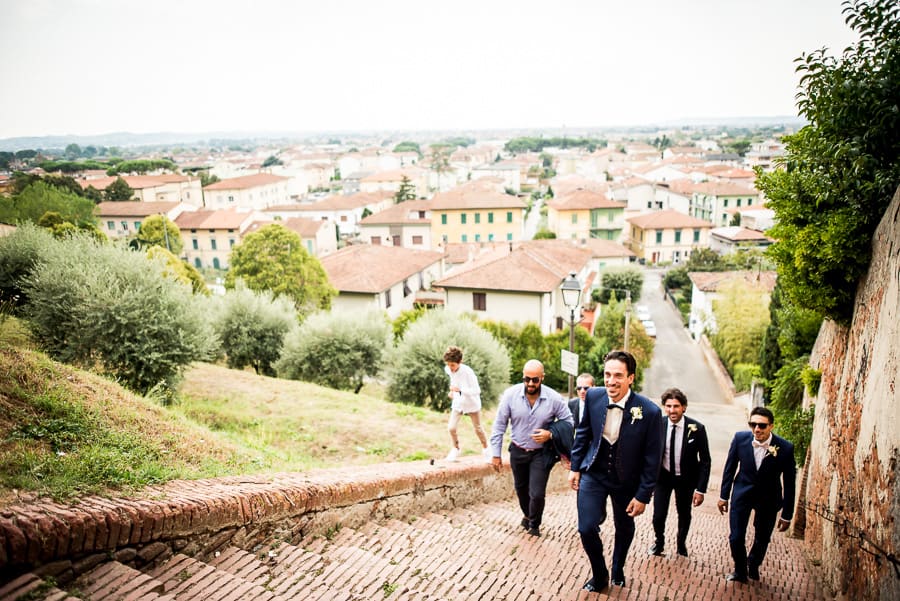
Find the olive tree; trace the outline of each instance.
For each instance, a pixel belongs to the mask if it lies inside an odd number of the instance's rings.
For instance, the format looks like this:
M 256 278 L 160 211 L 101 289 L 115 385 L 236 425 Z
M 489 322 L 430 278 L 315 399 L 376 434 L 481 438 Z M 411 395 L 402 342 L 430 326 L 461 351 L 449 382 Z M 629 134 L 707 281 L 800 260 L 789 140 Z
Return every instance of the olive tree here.
M 392 335 L 391 325 L 384 312 L 374 310 L 337 314 L 321 312 L 310 315 L 299 328 L 286 335 L 281 356 L 274 366 L 279 377 L 307 381 L 337 389 L 360 391 L 366 378 L 373 376 L 379 372 L 386 349 L 390 348 Z
M 111 376 L 135 392 L 144 393 L 155 387 L 173 388 L 182 371 L 190 362 L 210 358 L 219 345 L 205 316 L 204 297 L 193 295 L 190 287 L 164 275 L 165 263 L 116 245 L 99 244 L 89 237 L 77 235 L 56 242 L 46 248 L 32 269 L 22 280 L 22 287 L 28 298 L 25 315 L 34 336 L 50 357 Z
M 455 345 L 461 348 L 464 354 L 464 363 L 470 366 L 478 377 L 483 405 L 487 407 L 495 405 L 500 395 L 509 382 L 509 355 L 505 347 L 486 331 L 466 317 L 435 309 L 411 324 L 389 360 L 387 370 L 389 400 L 423 406 L 428 406 L 441 412 L 450 408 L 450 400 L 447 395 L 449 384 L 442 357 L 448 346 Z
M 297 326 L 296 312 L 291 302 L 286 297 L 276 297 L 269 291 L 257 292 L 240 286 L 216 300 L 217 309 L 214 313 L 213 323 L 222 345 L 228 367 L 241 369 L 248 365 L 253 367 L 257 374 L 276 376 L 274 365 L 280 356 L 285 335 Z

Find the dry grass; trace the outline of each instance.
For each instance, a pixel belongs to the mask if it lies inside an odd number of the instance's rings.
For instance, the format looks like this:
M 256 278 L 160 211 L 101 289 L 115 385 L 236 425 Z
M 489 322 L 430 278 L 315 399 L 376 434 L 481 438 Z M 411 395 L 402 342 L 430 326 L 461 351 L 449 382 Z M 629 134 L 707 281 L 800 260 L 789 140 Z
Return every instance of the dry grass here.
M 25 494 L 48 494 L 61 499 L 88 493 L 122 493 L 175 478 L 195 478 L 309 469 L 444 457 L 450 445 L 446 427 L 447 415 L 422 408 L 391 403 L 378 397 L 383 389 L 376 384 L 367 385 L 360 395 L 300 382 L 270 378 L 209 364 L 195 364 L 187 372 L 176 404 L 167 407 L 129 392 L 105 378 L 52 361 L 30 345 L 20 331 L 9 336 L 8 326 L 0 335 L 0 507 Z M 480 445 L 467 418 L 460 423 L 460 437 L 464 454 L 480 453 Z M 489 434 L 494 410 L 486 413 L 483 425 Z
M 186 375 L 181 391 L 182 399 L 175 411 L 259 452 L 271 469 L 300 469 L 444 457 L 449 447 L 449 436 L 446 431 L 447 415 L 422 408 L 395 404 L 364 392 L 380 392 L 378 385 L 368 385 L 361 394 L 335 390 L 307 383 L 258 376 L 248 371 L 237 371 L 209 364 L 196 364 Z M 463 449 L 473 453 L 480 451 L 480 444 L 465 417 L 460 423 L 460 438 Z

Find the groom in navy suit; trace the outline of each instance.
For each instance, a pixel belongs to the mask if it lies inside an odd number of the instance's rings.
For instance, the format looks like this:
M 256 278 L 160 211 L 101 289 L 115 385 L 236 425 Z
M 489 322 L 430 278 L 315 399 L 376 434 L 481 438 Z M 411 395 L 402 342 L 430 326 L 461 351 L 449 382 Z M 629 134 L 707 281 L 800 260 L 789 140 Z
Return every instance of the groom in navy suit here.
M 749 422 L 750 432 L 737 432 L 732 441 L 724 468 L 718 509 L 723 515 L 728 509 L 728 498 L 732 499 L 729 516 L 730 530 L 729 540 L 735 571 L 727 575 L 726 580 L 746 583 L 748 578 L 759 580 L 759 568 L 764 558 L 777 519 L 779 533 L 787 530 L 793 515 L 796 468 L 792 443 L 772 433 L 775 415 L 766 407 L 756 407 L 751 410 Z M 751 511 L 755 511 L 753 544 L 748 555 L 746 550 L 745 539 Z
M 611 499 L 615 529 L 614 546 L 612 555 L 611 576 L 613 585 L 625 586 L 624 566 L 635 531 L 634 518 L 644 512 L 653 492 L 661 463 L 664 426 L 660 409 L 647 398 L 631 391 L 637 366 L 634 357 L 627 352 L 615 350 L 607 354 L 604 360 L 604 388 L 595 387 L 588 389 L 583 416 L 577 427 L 571 458 L 570 485 L 577 493 L 578 529 L 582 544 L 591 564 L 592 576 L 582 587 L 588 591 L 601 591 L 609 585 L 610 577 L 603 554 L 603 547 L 598 529 L 607 517 L 607 498 Z

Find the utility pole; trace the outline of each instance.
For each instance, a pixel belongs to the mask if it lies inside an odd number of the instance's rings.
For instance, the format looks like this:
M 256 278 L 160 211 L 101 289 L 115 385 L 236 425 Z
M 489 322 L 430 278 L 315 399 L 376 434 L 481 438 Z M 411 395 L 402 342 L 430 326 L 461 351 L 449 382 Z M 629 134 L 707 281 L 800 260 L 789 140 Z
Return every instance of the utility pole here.
M 625 323 L 624 340 L 624 351 L 628 352 L 629 348 L 629 336 L 630 324 L 631 302 L 631 291 L 626 289 Z

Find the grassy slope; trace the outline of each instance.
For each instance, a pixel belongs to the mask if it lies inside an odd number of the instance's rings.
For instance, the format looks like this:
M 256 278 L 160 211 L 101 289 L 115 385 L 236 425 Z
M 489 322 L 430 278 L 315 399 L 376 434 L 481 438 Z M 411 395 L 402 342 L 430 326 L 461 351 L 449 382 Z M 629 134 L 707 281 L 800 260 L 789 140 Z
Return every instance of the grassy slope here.
M 0 506 L 26 491 L 63 498 L 94 492 L 123 492 L 175 478 L 198 478 L 233 474 L 307 470 L 314 468 L 443 457 L 449 447 L 445 414 L 385 401 L 375 396 L 338 391 L 302 382 L 281 380 L 207 364 L 197 364 L 187 371 L 179 402 L 169 408 L 130 393 L 107 379 L 54 362 L 0 331 Z M 460 437 L 464 452 L 476 453 L 481 448 L 467 419 L 460 423 Z M 489 431 L 491 420 L 486 418 L 485 428 Z

